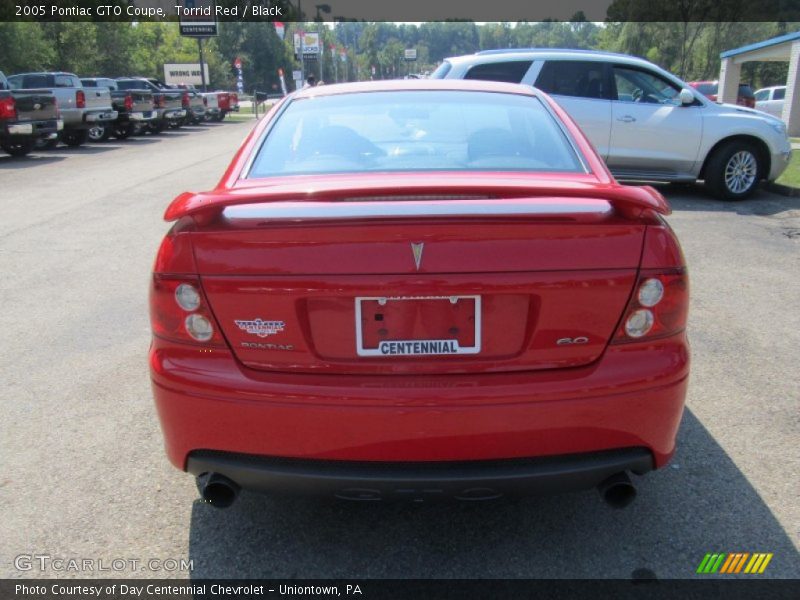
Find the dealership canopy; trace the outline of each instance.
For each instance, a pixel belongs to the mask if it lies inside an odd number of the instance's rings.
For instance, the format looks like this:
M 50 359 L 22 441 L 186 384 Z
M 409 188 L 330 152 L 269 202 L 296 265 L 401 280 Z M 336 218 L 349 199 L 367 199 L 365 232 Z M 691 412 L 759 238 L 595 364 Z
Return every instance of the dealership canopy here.
M 721 53 L 721 67 L 719 81 L 719 100 L 723 102 L 736 103 L 741 75 L 741 65 L 746 62 L 757 61 L 788 61 L 789 65 L 782 119 L 786 123 L 790 135 L 800 135 L 800 32 L 795 32 L 727 51 Z

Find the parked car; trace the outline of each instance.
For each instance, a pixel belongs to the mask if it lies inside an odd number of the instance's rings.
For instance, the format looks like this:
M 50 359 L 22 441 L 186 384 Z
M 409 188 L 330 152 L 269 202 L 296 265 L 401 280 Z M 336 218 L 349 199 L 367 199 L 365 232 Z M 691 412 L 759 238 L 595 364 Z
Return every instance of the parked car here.
M 718 81 L 693 81 L 688 84 L 694 88 L 714 102 L 718 102 Z M 740 83 L 738 87 L 737 99 L 736 104 L 750 108 L 756 108 L 755 104 L 756 102 L 754 92 L 749 84 Z
M 206 103 L 206 119 L 218 122 L 223 121 L 226 115 L 233 110 L 231 92 L 216 91 L 203 93 Z M 238 111 L 238 95 L 234 109 Z
M 7 78 L 12 89 L 24 89 L 28 88 L 49 89 L 56 97 L 64 126 L 58 138 L 68 146 L 77 147 L 88 141 L 88 129 L 94 126 L 111 124 L 117 119 L 118 113 L 112 108 L 110 92 L 102 88 L 84 89 L 79 78 L 72 73 L 59 72 L 20 73 Z
M 550 94 L 579 124 L 618 179 L 629 181 L 689 182 L 703 180 L 708 189 L 719 198 L 734 200 L 746 198 L 754 192 L 760 180 L 775 180 L 789 164 L 791 146 L 784 123 L 759 111 L 714 103 L 686 83 L 646 60 L 620 54 L 579 50 L 525 49 L 519 50 L 485 51 L 474 55 L 446 59 L 433 74 L 433 78 L 498 80 L 533 85 Z
M 153 338 L 149 356 L 153 391 L 169 458 L 175 466 L 197 476 L 202 497 L 216 507 L 231 505 L 240 488 L 285 493 L 320 493 L 352 500 L 455 498 L 477 500 L 524 492 L 545 493 L 598 486 L 608 503 L 623 507 L 636 493 L 627 473 L 643 474 L 667 464 L 673 454 L 687 386 L 689 352 L 685 332 L 688 304 L 687 273 L 677 238 L 661 216 L 670 212 L 668 202 L 653 188 L 618 185 L 584 134 L 556 103 L 531 87 L 488 82 L 417 79 L 323 86 L 302 90 L 282 100 L 256 126 L 213 191 L 178 195 L 164 214 L 174 224 L 159 249 L 149 292 Z
M 167 88 L 163 83 L 156 79 L 139 77 L 119 77 L 117 81 L 118 88 L 122 90 L 149 90 L 153 95 L 153 108 L 156 113 L 156 118 L 149 122 L 148 129 L 153 134 L 161 133 L 166 128 L 182 121 L 186 116 L 186 110 L 183 106 L 183 95 L 181 91 Z
M 755 108 L 772 115 L 778 118 L 782 117 L 786 88 L 786 86 L 771 86 L 773 87 L 762 88 L 755 92 Z
M 111 94 L 112 105 L 118 114 L 117 120 L 107 126 L 99 124 L 89 130 L 89 138 L 93 141 L 105 141 L 112 135 L 118 139 L 126 139 L 135 132 L 137 128 L 143 127 L 158 117 L 153 107 L 153 94 L 146 90 L 122 90 L 118 88 L 118 82 L 110 78 L 81 78 L 81 82 L 85 88 L 105 87 Z
M 183 124 L 199 124 L 205 120 L 206 108 L 206 100 L 201 92 L 192 85 L 186 84 L 177 84 L 172 88 L 182 90 L 182 106 L 187 112 L 186 116 L 183 121 Z
M 0 146 L 7 153 L 13 156 L 25 156 L 32 150 L 37 140 L 47 138 L 54 135 L 63 128 L 63 122 L 60 118 L 57 101 L 54 94 L 49 89 L 23 89 L 11 90 L 4 73 L 0 70 Z

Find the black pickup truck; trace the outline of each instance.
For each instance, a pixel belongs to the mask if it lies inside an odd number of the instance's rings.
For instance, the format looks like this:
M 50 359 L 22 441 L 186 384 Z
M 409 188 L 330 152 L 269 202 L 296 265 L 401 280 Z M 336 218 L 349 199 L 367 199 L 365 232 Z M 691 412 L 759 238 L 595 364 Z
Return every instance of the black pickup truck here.
M 48 89 L 21 89 L 11 90 L 4 74 L 0 71 L 0 147 L 11 156 L 24 156 L 32 150 L 37 140 L 55 135 L 63 128 L 63 122 L 60 118 L 57 102 L 54 94 Z
M 154 108 L 153 93 L 147 90 L 122 90 L 118 88 L 118 82 L 110 78 L 80 78 L 84 88 L 94 88 L 101 87 L 106 88 L 110 91 L 113 109 L 118 113 L 117 119 L 110 125 L 98 124 L 89 130 L 89 140 L 97 142 L 106 140 L 112 135 L 118 139 L 125 139 L 157 118 L 157 113 Z
M 149 129 L 152 133 L 159 133 L 174 123 L 180 123 L 187 116 L 187 111 L 183 106 L 183 96 L 182 91 L 168 88 L 163 83 L 156 79 L 139 77 L 122 77 L 116 79 L 118 88 L 122 90 L 149 90 L 153 95 L 154 108 L 157 114 L 157 118 L 150 122 Z

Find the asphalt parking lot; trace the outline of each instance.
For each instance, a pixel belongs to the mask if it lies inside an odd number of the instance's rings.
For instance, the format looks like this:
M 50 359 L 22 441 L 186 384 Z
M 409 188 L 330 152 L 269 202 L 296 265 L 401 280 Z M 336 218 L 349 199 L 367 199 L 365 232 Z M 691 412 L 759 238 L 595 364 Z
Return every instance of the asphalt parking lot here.
M 763 577 L 800 578 L 800 449 L 800 200 L 762 192 L 745 203 L 722 203 L 690 187 L 664 188 L 675 210 L 669 219 L 682 241 L 692 277 L 690 335 L 695 363 L 676 458 L 670 467 L 637 480 L 640 495 L 632 506 L 619 512 L 605 506 L 595 491 L 554 497 L 458 505 L 361 505 L 309 499 L 273 499 L 245 493 L 231 509 L 222 512 L 199 502 L 193 480 L 167 463 L 150 393 L 146 356 L 150 337 L 147 307 L 148 278 L 157 246 L 169 226 L 160 219 L 168 202 L 181 191 L 211 188 L 251 126 L 251 120 L 186 128 L 152 137 L 33 154 L 27 159 L 0 158 L 0 331 L 2 425 L 0 485 L 0 577 L 51 576 L 183 576 L 187 573 L 158 571 L 87 572 L 19 571 L 13 561 L 21 553 L 67 558 L 193 559 L 193 577 L 487 577 L 691 577 L 706 552 L 771 552 L 775 555 Z

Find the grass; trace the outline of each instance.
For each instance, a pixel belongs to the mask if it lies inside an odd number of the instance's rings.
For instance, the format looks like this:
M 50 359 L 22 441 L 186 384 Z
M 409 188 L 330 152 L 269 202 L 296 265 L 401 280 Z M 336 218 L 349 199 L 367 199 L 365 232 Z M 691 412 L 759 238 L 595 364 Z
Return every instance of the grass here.
M 776 183 L 796 188 L 800 188 L 800 151 L 794 151 L 789 165 L 780 178 L 777 179 Z

